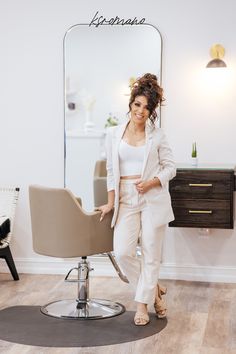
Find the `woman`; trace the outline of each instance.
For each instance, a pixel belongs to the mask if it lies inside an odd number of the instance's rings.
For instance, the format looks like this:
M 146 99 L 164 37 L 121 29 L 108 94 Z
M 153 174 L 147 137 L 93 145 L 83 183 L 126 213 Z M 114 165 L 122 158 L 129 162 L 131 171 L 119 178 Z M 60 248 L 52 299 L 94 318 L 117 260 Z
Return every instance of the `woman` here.
M 126 275 L 134 291 L 137 304 L 137 311 L 134 318 L 135 325 L 146 325 L 149 321 L 147 305 L 154 301 L 154 307 L 157 315 L 160 319 L 166 316 L 166 308 L 165 303 L 161 296 L 166 293 L 166 289 L 161 287 L 157 284 L 163 238 L 166 224 L 174 219 L 168 187 L 168 181 L 175 176 L 175 167 L 171 150 L 169 147 L 162 129 L 156 127 L 155 122 L 157 118 L 156 108 L 161 105 L 163 98 L 163 90 L 158 84 L 156 76 L 151 74 L 146 74 L 135 82 L 132 88 L 129 104 L 130 119 L 127 123 L 108 129 L 106 142 L 107 160 L 107 179 L 108 203 L 98 208 L 101 212 L 101 219 L 114 208 L 112 223 L 114 227 L 114 253 L 119 264 Z M 140 237 L 142 254 L 141 263 L 136 256 L 136 247 Z

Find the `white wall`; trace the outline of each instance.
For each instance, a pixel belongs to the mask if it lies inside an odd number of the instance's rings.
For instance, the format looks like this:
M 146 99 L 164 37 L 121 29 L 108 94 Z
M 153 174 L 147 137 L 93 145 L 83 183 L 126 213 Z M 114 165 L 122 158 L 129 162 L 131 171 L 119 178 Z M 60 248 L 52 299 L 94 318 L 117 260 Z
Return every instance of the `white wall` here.
M 73 24 L 90 21 L 97 10 L 106 17 L 145 17 L 147 21 L 158 27 L 162 35 L 164 44 L 162 82 L 165 90 L 166 104 L 162 111 L 162 124 L 168 136 L 178 162 L 188 162 L 192 141 L 198 141 L 199 159 L 203 162 L 226 162 L 236 164 L 236 108 L 235 103 L 236 81 L 236 53 L 235 40 L 236 24 L 235 20 L 236 4 L 234 0 L 226 0 L 223 7 L 220 0 L 200 0 L 196 1 L 182 0 L 150 0 L 139 3 L 135 0 L 114 2 L 109 1 L 53 0 L 40 0 L 36 1 L 24 0 L 0 0 L 0 45 L 1 49 L 0 64 L 0 118 L 1 122 L 0 137 L 1 164 L 0 185 L 18 185 L 21 189 L 17 212 L 12 250 L 19 271 L 58 271 L 59 267 L 53 259 L 38 256 L 32 251 L 28 196 L 28 184 L 38 183 L 50 186 L 63 186 L 63 49 L 62 45 L 65 32 Z M 213 230 L 209 238 L 199 237 L 196 229 L 172 229 L 168 230 L 164 250 L 162 276 L 195 279 L 236 281 L 236 230 Z M 216 83 L 209 89 L 204 67 L 209 60 L 209 48 L 217 42 L 225 45 L 229 76 L 219 87 Z M 152 55 L 152 50 L 141 44 L 139 50 L 146 51 L 148 55 Z

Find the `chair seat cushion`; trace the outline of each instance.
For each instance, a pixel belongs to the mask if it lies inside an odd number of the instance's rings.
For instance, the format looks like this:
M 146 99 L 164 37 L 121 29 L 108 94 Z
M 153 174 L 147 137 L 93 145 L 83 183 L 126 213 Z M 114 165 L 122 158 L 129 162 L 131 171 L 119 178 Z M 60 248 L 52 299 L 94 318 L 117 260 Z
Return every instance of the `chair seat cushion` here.
M 5 217 L 1 217 L 0 220 L 0 243 L 1 245 L 1 240 L 2 240 L 7 236 L 10 231 L 10 219 Z

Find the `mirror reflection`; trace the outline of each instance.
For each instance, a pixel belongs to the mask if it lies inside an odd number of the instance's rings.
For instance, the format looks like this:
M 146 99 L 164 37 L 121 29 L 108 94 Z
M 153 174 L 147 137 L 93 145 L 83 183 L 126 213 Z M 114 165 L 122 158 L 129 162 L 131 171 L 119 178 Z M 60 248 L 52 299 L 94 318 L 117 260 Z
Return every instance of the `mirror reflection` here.
M 90 27 L 86 25 L 75 25 L 66 34 L 64 42 L 65 121 L 65 186 L 82 199 L 84 209 L 90 211 L 94 209 L 94 200 L 93 185 L 95 165 L 98 160 L 105 159 L 104 142 L 107 126 L 122 123 L 127 119 L 130 86 L 135 79 L 147 72 L 155 73 L 160 81 L 161 69 L 162 40 L 159 31 L 152 25 L 145 24 L 133 26 L 108 26 Z

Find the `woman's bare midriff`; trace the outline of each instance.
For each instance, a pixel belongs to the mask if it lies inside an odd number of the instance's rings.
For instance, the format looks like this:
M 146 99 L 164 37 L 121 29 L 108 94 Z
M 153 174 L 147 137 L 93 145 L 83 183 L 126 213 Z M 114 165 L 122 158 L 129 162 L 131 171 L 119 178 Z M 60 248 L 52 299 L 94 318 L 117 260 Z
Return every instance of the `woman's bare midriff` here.
M 141 175 L 134 175 L 130 176 L 121 176 L 120 179 L 137 179 L 141 178 Z

